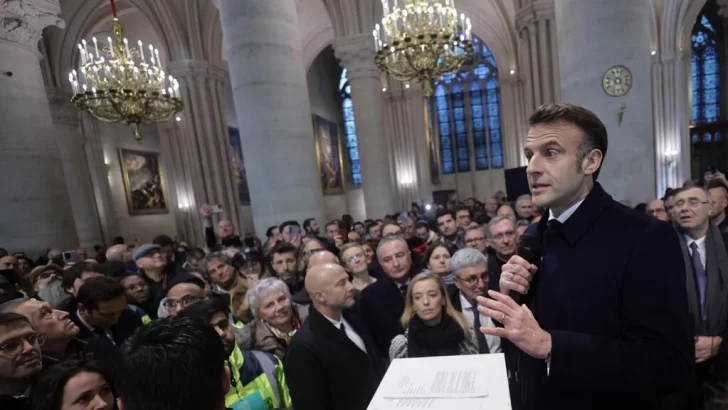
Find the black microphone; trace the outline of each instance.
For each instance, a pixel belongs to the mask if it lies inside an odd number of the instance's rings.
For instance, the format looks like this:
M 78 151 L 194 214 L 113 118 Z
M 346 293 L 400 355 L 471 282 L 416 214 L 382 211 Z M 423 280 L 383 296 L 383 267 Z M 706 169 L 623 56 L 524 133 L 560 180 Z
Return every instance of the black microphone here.
M 537 267 L 540 265 L 542 249 L 541 237 L 530 234 L 523 234 L 520 239 L 517 254 L 519 256 L 525 260 L 530 264 L 534 265 Z M 524 295 L 514 291 L 510 291 L 509 296 L 520 305 L 521 299 Z M 531 280 L 533 283 L 533 278 Z

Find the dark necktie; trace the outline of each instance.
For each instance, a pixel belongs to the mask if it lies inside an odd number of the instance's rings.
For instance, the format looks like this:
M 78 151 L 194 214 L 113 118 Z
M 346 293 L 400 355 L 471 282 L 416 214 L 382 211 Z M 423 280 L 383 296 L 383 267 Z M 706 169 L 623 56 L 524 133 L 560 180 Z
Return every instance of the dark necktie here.
M 547 223 L 547 231 L 552 232 L 559 232 L 561 227 L 562 223 L 556 219 L 550 219 Z
M 344 323 L 342 322 L 339 327 L 340 332 L 344 335 L 344 337 L 348 338 L 347 334 L 346 333 L 346 329 Z
M 701 313 L 701 317 L 705 319 L 705 302 L 707 283 L 707 275 L 702 263 L 700 256 L 701 256 L 696 242 L 692 242 L 690 245 L 691 253 L 691 260 L 695 277 L 697 282 L 699 294 Z
M 407 293 L 408 287 L 408 285 L 407 284 L 399 286 L 399 290 L 403 298 L 405 298 Z
M 476 305 L 471 306 L 474 317 L 474 329 L 478 343 L 479 347 L 479 353 L 484 354 L 489 353 L 489 348 L 484 334 L 480 330 L 481 325 L 479 312 Z

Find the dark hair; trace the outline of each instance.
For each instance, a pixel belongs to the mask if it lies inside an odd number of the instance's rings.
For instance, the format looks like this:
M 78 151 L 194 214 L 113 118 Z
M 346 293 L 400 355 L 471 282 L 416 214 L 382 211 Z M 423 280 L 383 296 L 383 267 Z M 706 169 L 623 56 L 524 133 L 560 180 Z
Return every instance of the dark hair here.
M 113 238 L 113 244 L 116 245 L 120 244 L 124 244 L 125 242 L 124 238 L 121 236 L 117 236 Z
M 459 207 L 454 210 L 455 214 L 456 214 L 459 212 L 465 211 L 468 212 L 469 217 L 473 218 L 472 217 L 472 212 L 468 207 L 462 206 L 460 207 Z M 471 199 L 473 198 L 468 198 Z
M 424 260 L 423 261 L 425 266 L 427 266 L 432 255 L 437 248 L 444 247 L 449 252 L 451 257 L 454 254 L 453 249 L 444 243 L 438 241 L 428 248 L 424 256 Z
M 308 232 L 309 228 L 311 227 L 311 223 L 316 220 L 314 219 L 316 218 L 307 218 L 303 223 L 303 227 L 304 231 Z
M 428 230 L 429 232 L 430 228 L 430 227 L 427 221 L 422 220 L 418 220 L 415 225 L 415 229 L 420 229 L 424 228 Z
M 272 262 L 275 254 L 291 253 L 296 254 L 296 248 L 291 244 L 287 242 L 280 242 L 273 248 L 269 254 L 269 259 L 272 264 Z
M 29 319 L 24 315 L 12 312 L 0 312 L 0 325 L 3 325 L 19 321 L 22 321 L 30 325 Z
M 298 222 L 293 220 L 289 220 L 282 223 L 279 227 L 279 231 L 282 233 L 288 225 L 289 226 L 295 226 L 300 228 L 300 226 Z
M 384 223 L 382 227 L 382 232 L 384 231 L 387 226 L 395 226 L 401 230 L 402 230 L 402 228 L 398 223 L 394 222 L 386 222 L 388 223 Z
M 81 373 L 95 373 L 101 376 L 111 388 L 114 397 L 116 397 L 111 375 L 98 362 L 83 360 L 72 360 L 61 362 L 53 366 L 44 372 L 38 381 L 33 387 L 31 397 L 31 410 L 60 410 L 62 406 L 65 386 L 72 378 Z
M 592 151 L 596 149 L 601 151 L 603 160 L 606 157 L 608 145 L 608 137 L 606 128 L 602 121 L 591 111 L 579 106 L 568 104 L 546 104 L 539 107 L 529 118 L 529 125 L 532 127 L 539 124 L 550 124 L 561 121 L 573 124 L 577 127 L 584 133 L 584 137 L 580 146 L 578 154 L 579 166 L 582 160 Z M 601 169 L 601 165 L 592 175 L 596 182 Z
M 161 247 L 165 247 L 168 246 L 173 247 L 175 243 L 173 239 L 170 237 L 166 235 L 162 234 L 157 236 L 153 239 L 152 243 Z
M 177 317 L 187 317 L 202 321 L 207 325 L 215 314 L 220 313 L 227 315 L 228 309 L 225 303 L 220 298 L 210 298 L 189 306 L 182 311 Z
M 118 281 L 108 277 L 97 277 L 88 279 L 80 288 L 76 297 L 76 301 L 84 306 L 87 310 L 91 311 L 97 308 L 100 302 L 106 302 L 121 297 L 125 295 L 125 290 Z
M 269 227 L 266 232 L 266 236 L 267 238 L 271 238 L 273 235 L 273 231 L 276 229 L 278 229 L 278 226 L 274 225 Z
M 221 386 L 226 357 L 225 349 L 220 337 L 209 324 L 186 317 L 171 317 L 157 320 L 137 330 L 121 347 L 117 368 L 117 389 L 125 410 L 185 410 L 216 409 L 224 407 L 225 395 Z
M 337 229 L 339 226 L 339 222 L 337 220 L 333 220 L 329 222 L 325 225 L 325 228 L 329 228 L 327 227 L 333 225 L 337 226 Z
M 127 272 L 126 265 L 124 262 L 118 261 L 107 261 L 100 267 L 104 270 L 105 275 L 113 278 L 120 279 L 125 276 L 125 274 L 131 272 Z
M 713 180 L 708 183 L 706 188 L 709 190 L 712 189 L 722 189 L 728 192 L 728 188 L 721 182 L 716 180 Z
M 203 260 L 206 256 L 204 250 L 198 247 L 192 247 L 185 252 L 185 259 L 186 261 L 195 260 Z
M 353 229 L 354 228 L 358 225 L 362 225 L 360 226 L 364 227 L 364 224 L 361 222 L 356 222 L 352 224 Z
M 366 223 L 365 228 L 365 232 L 367 235 L 370 234 L 371 229 L 379 225 L 378 224 L 378 223 L 373 221 L 369 221 L 371 222 Z
M 456 218 L 456 216 L 454 211 L 450 209 L 441 209 L 443 210 L 439 210 L 436 214 L 435 221 L 437 221 L 442 217 L 448 215 L 450 215 L 454 221 Z
M 84 272 L 91 272 L 95 273 L 104 274 L 104 271 L 100 264 L 91 262 L 81 262 L 73 265 L 68 269 L 64 270 L 63 274 L 62 283 L 63 288 L 66 289 L 72 288 L 74 283 L 76 279 L 80 279 Z

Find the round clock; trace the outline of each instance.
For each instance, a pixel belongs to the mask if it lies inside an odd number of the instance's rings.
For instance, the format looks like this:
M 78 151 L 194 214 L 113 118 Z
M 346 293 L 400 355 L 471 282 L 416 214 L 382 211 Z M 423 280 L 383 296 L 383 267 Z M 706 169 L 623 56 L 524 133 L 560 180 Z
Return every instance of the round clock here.
M 617 97 L 626 95 L 630 90 L 632 86 L 632 75 L 629 69 L 624 66 L 618 65 L 610 68 L 604 74 L 602 82 L 603 88 L 606 93 L 611 96 Z

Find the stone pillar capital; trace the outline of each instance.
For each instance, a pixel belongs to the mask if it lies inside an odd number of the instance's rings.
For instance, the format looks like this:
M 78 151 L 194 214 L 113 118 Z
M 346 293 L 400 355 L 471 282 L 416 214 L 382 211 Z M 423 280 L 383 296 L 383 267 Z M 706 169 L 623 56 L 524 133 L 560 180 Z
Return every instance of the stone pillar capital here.
M 0 40 L 16 43 L 30 48 L 35 51 L 37 50 L 37 44 L 42 36 L 42 32 L 45 27 L 54 25 L 60 28 L 65 28 L 65 24 L 61 18 L 61 12 L 59 0 L 0 0 Z
M 529 4 L 517 11 L 516 18 L 516 25 L 519 31 L 538 21 L 555 20 L 555 9 L 554 0 L 540 0 Z
M 350 80 L 362 77 L 372 77 L 379 78 L 380 72 L 374 61 L 375 52 L 373 35 L 368 34 L 359 35 L 336 38 L 333 45 L 336 57 L 340 62 L 342 66 L 348 70 L 348 76 Z
M 229 75 L 226 69 L 216 66 L 204 60 L 176 60 L 169 63 L 168 68 L 169 73 L 181 81 L 188 78 L 199 77 L 207 79 L 214 79 L 226 84 L 229 84 Z
M 62 89 L 54 87 L 46 87 L 53 124 L 62 125 L 79 126 L 78 110 L 71 101 L 72 93 Z

